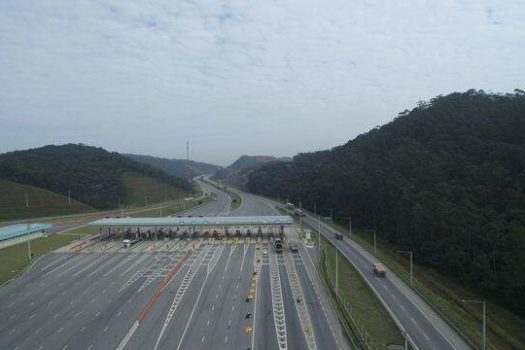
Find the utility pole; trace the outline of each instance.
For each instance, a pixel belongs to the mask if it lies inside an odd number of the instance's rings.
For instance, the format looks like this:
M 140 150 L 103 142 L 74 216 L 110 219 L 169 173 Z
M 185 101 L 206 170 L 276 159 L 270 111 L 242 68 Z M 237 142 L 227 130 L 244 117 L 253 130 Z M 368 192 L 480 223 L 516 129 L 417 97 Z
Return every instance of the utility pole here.
M 319 267 L 321 263 L 321 218 L 319 214 L 318 219 L 318 236 L 319 254 Z
M 189 161 L 189 140 L 188 142 L 187 140 L 186 145 L 187 161 Z
M 374 235 L 374 254 L 376 254 L 376 230 L 374 227 L 373 231 Z
M 316 215 L 316 211 L 317 207 L 316 209 L 316 203 L 314 203 L 314 216 Z
M 339 278 L 338 259 L 338 250 L 336 246 L 335 249 L 335 286 L 335 290 L 336 296 L 339 296 Z
M 301 201 L 299 202 L 301 213 L 301 215 L 299 215 L 300 223 L 300 232 L 302 233 L 303 231 L 302 216 L 301 217 L 302 213 L 302 203 Z
M 409 250 L 411 251 L 399 251 L 399 253 L 409 254 L 410 266 L 409 270 L 410 272 L 410 284 L 413 285 L 413 251 Z
M 483 321 L 482 326 L 482 350 L 485 350 L 486 346 L 486 302 L 482 300 L 464 300 L 463 298 L 462 302 L 465 303 L 482 304 Z
M 28 244 L 28 256 L 30 262 L 32 258 L 31 249 L 31 240 L 30 238 L 27 240 Z M 27 229 L 28 233 L 30 229 L 30 225 L 28 222 L 27 224 Z
M 71 205 L 71 194 L 70 183 L 68 186 L 68 204 Z
M 25 192 L 25 204 L 26 208 L 29 207 L 29 203 L 28 194 L 29 193 Z
M 351 217 L 349 217 L 349 232 L 350 240 L 352 240 L 352 224 Z

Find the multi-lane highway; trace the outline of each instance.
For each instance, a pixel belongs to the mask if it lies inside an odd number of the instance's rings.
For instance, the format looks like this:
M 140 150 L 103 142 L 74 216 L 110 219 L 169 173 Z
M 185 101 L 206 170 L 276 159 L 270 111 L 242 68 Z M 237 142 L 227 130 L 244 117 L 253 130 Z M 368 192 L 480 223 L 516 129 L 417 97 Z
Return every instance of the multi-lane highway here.
M 385 279 L 373 275 L 373 264 L 380 261 L 345 235 L 343 241 L 335 238 L 336 230 L 318 219 L 307 213 L 303 219 L 304 223 L 315 229 L 321 226 L 321 234 L 337 248 L 342 254 L 362 275 L 378 296 L 402 331 L 406 332 L 409 341 L 413 347 L 421 350 L 426 349 L 471 349 L 470 344 L 451 326 L 425 301 L 404 282 L 388 269 Z M 258 196 L 252 195 L 253 199 L 264 202 L 269 206 L 279 204 L 271 200 Z
M 0 289 L 0 348 L 21 350 L 68 349 L 259 349 L 344 349 L 348 347 L 332 306 L 328 301 L 308 254 L 308 247 L 302 246 L 299 253 L 276 254 L 268 238 L 226 238 L 220 241 L 206 238 L 186 239 L 178 238 L 167 241 L 144 241 L 130 248 L 123 248 L 120 241 L 99 242 L 75 254 L 66 248 L 43 257 L 29 270 L 14 282 Z M 230 196 L 208 184 L 200 182 L 204 192 L 216 192 L 216 201 L 190 211 L 186 215 L 269 215 L 277 213 L 272 205 L 251 195 L 242 194 L 242 205 L 230 213 Z

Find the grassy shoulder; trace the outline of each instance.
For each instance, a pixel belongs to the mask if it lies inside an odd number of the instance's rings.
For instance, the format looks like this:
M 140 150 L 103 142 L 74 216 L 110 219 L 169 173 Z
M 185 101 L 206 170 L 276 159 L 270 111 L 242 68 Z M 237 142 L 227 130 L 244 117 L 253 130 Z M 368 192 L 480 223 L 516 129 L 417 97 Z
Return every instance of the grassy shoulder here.
M 172 186 L 150 177 L 132 173 L 127 173 L 123 175 L 123 180 L 126 190 L 126 198 L 123 204 L 127 207 L 140 206 L 146 206 L 153 203 L 159 203 L 167 201 L 179 200 L 181 196 L 186 196 L 176 187 Z
M 78 201 L 72 200 L 70 205 L 67 197 L 47 190 L 10 181 L 0 179 L 0 221 L 52 216 L 93 212 L 94 209 Z
M 476 299 L 481 300 L 485 299 L 474 290 L 462 286 L 456 282 L 439 274 L 434 270 L 414 264 L 414 288 L 423 296 L 438 310 L 443 314 L 459 329 L 470 338 L 472 342 L 480 346 L 482 337 L 481 330 L 482 315 L 479 305 L 466 304 L 461 302 L 462 299 Z M 525 321 L 493 301 L 487 300 L 487 349 L 525 349 Z M 378 237 L 376 241 L 376 256 L 406 282 L 409 283 L 409 261 L 406 256 L 397 253 L 396 249 Z M 373 235 L 371 231 L 353 229 L 352 234 L 352 239 L 374 255 Z M 349 236 L 348 228 L 335 224 L 331 225 Z M 417 255 L 413 259 L 417 263 Z
M 338 254 L 339 284 L 338 304 L 340 309 L 344 312 L 346 318 L 351 325 L 353 332 L 356 333 L 363 343 L 365 342 L 374 349 L 386 349 L 388 345 L 400 345 L 404 344 L 404 339 L 401 333 L 381 303 L 359 273 L 347 259 Z M 335 285 L 335 269 L 336 248 L 323 238 L 321 242 L 323 271 L 329 286 L 333 289 Z
M 20 274 L 27 266 L 30 262 L 28 258 L 28 242 L 24 242 L 19 244 L 5 248 L 0 250 L 0 285 Z M 71 243 L 77 238 L 77 235 L 67 234 L 53 234 L 32 240 L 31 241 L 31 251 L 33 254 L 33 259 L 46 254 L 51 251 Z

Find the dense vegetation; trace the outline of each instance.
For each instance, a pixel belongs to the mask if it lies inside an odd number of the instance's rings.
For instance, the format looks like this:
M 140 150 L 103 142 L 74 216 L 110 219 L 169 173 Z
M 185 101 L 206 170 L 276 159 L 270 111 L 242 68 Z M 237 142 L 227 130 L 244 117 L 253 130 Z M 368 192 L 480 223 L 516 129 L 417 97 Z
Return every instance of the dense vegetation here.
M 253 156 L 243 155 L 227 167 L 217 171 L 214 176 L 216 179 L 225 181 L 234 186 L 241 189 L 246 189 L 246 185 L 250 173 L 264 164 L 280 161 L 289 161 L 292 159 L 286 158 L 278 158 L 271 156 Z
M 41 188 L 67 196 L 71 190 L 71 198 L 99 209 L 118 207 L 119 203 L 124 203 L 126 199 L 126 187 L 123 180 L 123 174 L 133 173 L 150 177 L 169 185 L 180 188 L 185 191 L 191 191 L 191 185 L 187 180 L 171 176 L 159 169 L 126 158 L 117 153 L 111 153 L 101 148 L 72 144 L 58 146 L 47 146 L 28 150 L 11 152 L 0 155 L 0 178 Z
M 161 158 L 143 155 L 128 154 L 124 154 L 124 156 L 136 161 L 150 165 L 163 170 L 170 175 L 191 179 L 196 176 L 206 173 L 210 174 L 222 168 L 222 167 L 216 165 L 200 162 L 190 160 Z
M 514 94 L 498 95 L 471 90 L 467 92 L 440 96 L 409 111 L 402 112 L 393 122 L 362 135 L 342 146 L 326 151 L 296 155 L 292 163 L 277 163 L 265 165 L 250 175 L 248 186 L 253 192 L 292 200 L 312 209 L 315 202 L 319 211 L 325 213 L 333 209 L 335 219 L 344 222 L 351 215 L 355 225 L 362 228 L 376 228 L 385 239 L 398 247 L 412 249 L 418 261 L 476 287 L 484 293 L 511 306 L 515 312 L 525 316 L 525 174 L 525 92 L 517 89 Z

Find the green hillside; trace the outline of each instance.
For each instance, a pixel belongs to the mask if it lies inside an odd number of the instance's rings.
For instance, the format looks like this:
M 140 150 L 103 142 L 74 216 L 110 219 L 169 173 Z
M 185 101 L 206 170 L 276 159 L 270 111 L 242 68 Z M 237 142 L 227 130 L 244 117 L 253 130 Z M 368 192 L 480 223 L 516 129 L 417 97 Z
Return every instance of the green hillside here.
M 123 175 L 124 185 L 126 189 L 126 193 L 124 205 L 127 206 L 143 206 L 147 204 L 156 203 L 166 200 L 178 200 L 184 193 L 178 188 L 167 184 L 153 178 L 133 173 L 127 173 Z
M 69 205 L 68 197 L 42 189 L 5 180 L 0 180 L 0 221 L 39 217 L 73 214 L 94 211 L 88 206 L 73 199 Z M 27 201 L 28 206 L 26 206 L 26 195 Z
M 129 200 L 128 196 L 135 196 L 134 191 L 130 192 L 125 182 L 126 174 L 134 174 L 138 176 L 146 177 L 170 187 L 175 187 L 185 192 L 192 192 L 192 187 L 188 180 L 171 176 L 159 169 L 129 159 L 115 152 L 109 152 L 101 148 L 72 144 L 58 146 L 47 146 L 28 150 L 11 152 L 0 155 L 0 178 L 44 189 L 67 196 L 69 190 L 72 198 L 98 209 L 109 209 L 118 207 L 122 203 L 134 202 L 134 200 Z

